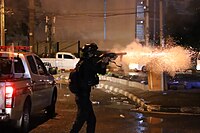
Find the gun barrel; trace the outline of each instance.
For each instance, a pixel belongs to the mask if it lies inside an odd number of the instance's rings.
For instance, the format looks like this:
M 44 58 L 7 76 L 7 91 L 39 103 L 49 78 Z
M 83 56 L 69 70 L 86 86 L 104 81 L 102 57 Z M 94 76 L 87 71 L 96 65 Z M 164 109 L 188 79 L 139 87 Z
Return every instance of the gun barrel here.
M 128 54 L 126 52 L 116 53 L 114 52 L 111 52 L 103 54 L 99 57 L 110 57 L 110 58 L 115 60 L 118 56 L 122 56 Z
M 126 55 L 128 53 L 124 52 L 120 52 L 122 53 L 114 53 L 117 55 Z

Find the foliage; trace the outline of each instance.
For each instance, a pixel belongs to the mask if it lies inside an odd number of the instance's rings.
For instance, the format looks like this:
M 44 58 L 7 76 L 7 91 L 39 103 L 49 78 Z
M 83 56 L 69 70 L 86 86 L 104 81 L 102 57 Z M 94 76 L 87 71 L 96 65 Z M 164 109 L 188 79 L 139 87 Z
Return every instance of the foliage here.
M 5 3 L 5 17 L 6 39 L 6 43 L 16 42 L 20 43 L 20 40 L 24 40 L 24 42 L 28 43 L 29 29 L 29 0 L 21 0 L 16 2 L 16 0 L 6 0 Z M 35 5 L 38 9 L 39 8 L 41 7 L 41 3 L 40 0 L 35 0 Z
M 177 43 L 186 46 L 191 46 L 195 48 L 200 48 L 199 43 L 200 45 L 200 25 L 199 27 L 200 19 L 200 1 L 195 0 L 191 0 L 191 1 L 189 4 L 187 9 L 186 9 L 184 14 L 178 14 L 175 8 L 171 5 L 168 6 L 168 11 L 166 14 L 166 36 L 170 36 L 174 38 L 174 41 L 175 39 Z
M 189 25 L 190 27 L 190 35 L 191 37 L 189 41 L 195 45 L 196 47 L 200 48 L 199 43 L 200 45 L 200 25 L 199 27 L 200 19 L 200 1 L 195 0 L 191 0 L 190 5 L 189 4 L 188 10 L 192 15 L 192 17 L 189 24 L 191 25 Z

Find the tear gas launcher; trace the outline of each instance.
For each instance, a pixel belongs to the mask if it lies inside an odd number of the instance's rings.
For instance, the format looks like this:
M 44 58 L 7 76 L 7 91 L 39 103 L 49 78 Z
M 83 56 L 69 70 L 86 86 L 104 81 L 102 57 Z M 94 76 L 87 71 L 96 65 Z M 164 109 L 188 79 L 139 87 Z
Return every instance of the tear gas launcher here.
M 116 60 L 119 55 L 121 59 L 123 57 L 121 56 L 128 54 L 126 52 L 118 53 L 111 52 L 107 52 L 102 54 L 99 56 L 99 58 L 98 62 L 102 62 L 109 63 L 109 62 L 114 63 L 117 67 L 121 67 L 121 65 L 119 65 L 113 60 Z

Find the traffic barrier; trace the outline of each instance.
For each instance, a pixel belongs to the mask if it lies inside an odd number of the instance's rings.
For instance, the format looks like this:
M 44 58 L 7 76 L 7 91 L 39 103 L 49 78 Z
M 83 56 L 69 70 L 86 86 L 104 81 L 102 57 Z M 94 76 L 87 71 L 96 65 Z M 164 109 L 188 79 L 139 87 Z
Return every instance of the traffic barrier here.
M 147 85 L 140 83 L 136 82 L 123 79 L 121 79 L 113 77 L 101 75 L 99 77 L 100 80 L 106 80 L 111 82 L 118 83 L 129 86 L 129 87 L 133 87 L 145 90 L 148 90 L 148 85 Z

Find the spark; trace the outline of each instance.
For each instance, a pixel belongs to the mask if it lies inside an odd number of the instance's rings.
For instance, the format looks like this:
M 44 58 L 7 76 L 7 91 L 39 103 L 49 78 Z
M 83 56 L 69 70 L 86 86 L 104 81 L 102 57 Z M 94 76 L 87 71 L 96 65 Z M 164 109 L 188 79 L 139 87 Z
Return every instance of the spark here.
M 147 70 L 150 71 L 152 71 L 156 73 L 167 72 L 171 75 L 173 75 L 178 71 L 183 71 L 188 69 L 191 68 L 192 64 L 191 65 L 191 60 L 193 52 L 190 50 L 180 46 L 174 46 L 163 48 L 158 47 L 142 46 L 143 45 L 137 42 L 132 42 L 132 43 L 128 45 L 125 49 L 121 50 L 119 50 L 127 53 L 127 54 L 123 56 L 123 58 L 122 62 L 127 65 L 131 63 L 140 64 L 145 65 Z

